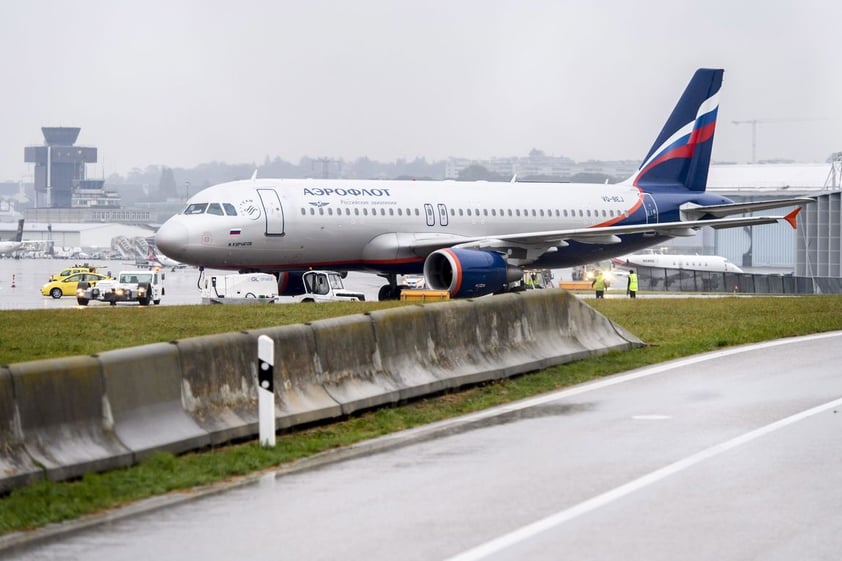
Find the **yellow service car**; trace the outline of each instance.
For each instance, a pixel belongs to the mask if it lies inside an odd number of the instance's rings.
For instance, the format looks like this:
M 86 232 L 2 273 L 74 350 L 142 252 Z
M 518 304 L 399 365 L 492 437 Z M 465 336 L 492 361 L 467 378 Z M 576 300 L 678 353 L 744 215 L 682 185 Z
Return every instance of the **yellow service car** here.
M 57 299 L 67 295 L 75 296 L 78 283 L 83 281 L 90 283 L 90 286 L 94 286 L 101 280 L 112 278 L 103 274 L 88 272 L 82 272 L 69 275 L 59 280 L 52 281 L 42 286 L 41 291 L 42 295 L 46 296 L 50 296 Z
M 49 281 L 56 281 L 78 273 L 96 273 L 97 271 L 95 267 L 91 267 L 86 265 L 82 266 L 76 265 L 65 269 L 58 273 L 54 274 L 50 276 Z

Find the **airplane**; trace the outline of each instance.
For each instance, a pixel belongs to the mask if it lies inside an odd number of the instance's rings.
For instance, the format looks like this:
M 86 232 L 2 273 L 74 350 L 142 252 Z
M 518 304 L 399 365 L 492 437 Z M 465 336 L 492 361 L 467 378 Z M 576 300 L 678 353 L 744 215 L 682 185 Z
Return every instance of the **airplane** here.
M 628 268 L 643 266 L 657 268 L 736 273 L 743 273 L 744 271 L 725 257 L 714 255 L 666 254 L 652 252 L 648 253 L 631 254 L 619 257 L 612 258 L 612 263 L 617 266 Z
M 19 219 L 17 230 L 13 240 L 9 241 L 0 241 L 0 255 L 10 254 L 18 250 L 23 244 L 23 235 L 24 219 Z
M 154 245 L 150 243 L 147 246 L 147 255 L 145 259 L 140 259 L 136 261 L 135 265 L 139 267 L 158 268 L 164 268 L 169 267 L 173 270 L 186 267 L 185 264 L 170 258 L 162 254 L 158 254 L 155 250 Z
M 398 276 L 423 273 L 428 290 L 448 290 L 452 298 L 467 298 L 508 291 L 522 280 L 523 268 L 566 268 L 629 254 L 679 236 L 689 236 L 705 226 L 724 228 L 787 222 L 794 228 L 800 206 L 785 216 L 735 216 L 754 211 L 808 204 L 811 198 L 736 203 L 720 195 L 705 192 L 723 74 L 723 69 L 698 69 L 693 76 L 637 172 L 620 184 L 581 184 L 486 182 L 294 179 L 256 178 L 224 183 L 209 187 L 190 197 L 184 210 L 166 221 L 155 234 L 158 247 L 172 258 L 200 267 L 276 273 L 279 279 L 279 294 L 302 294 L 301 274 L 309 269 L 358 270 L 376 273 L 389 281 L 379 290 L 379 300 L 399 299 Z

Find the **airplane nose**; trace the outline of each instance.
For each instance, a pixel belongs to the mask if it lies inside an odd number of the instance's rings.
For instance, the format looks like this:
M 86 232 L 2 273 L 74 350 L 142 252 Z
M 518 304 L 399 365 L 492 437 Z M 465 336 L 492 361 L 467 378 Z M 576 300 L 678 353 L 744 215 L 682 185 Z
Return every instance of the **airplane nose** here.
M 171 218 L 160 227 L 155 236 L 156 245 L 162 253 L 171 258 L 176 260 L 185 261 L 184 254 L 188 241 L 188 231 L 186 226 Z

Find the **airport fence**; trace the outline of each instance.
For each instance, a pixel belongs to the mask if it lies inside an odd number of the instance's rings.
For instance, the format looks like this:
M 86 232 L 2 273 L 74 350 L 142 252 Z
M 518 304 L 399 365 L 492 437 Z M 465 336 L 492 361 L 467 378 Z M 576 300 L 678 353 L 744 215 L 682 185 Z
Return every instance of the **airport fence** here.
M 637 269 L 640 291 L 701 292 L 764 294 L 842 294 L 842 279 L 823 277 L 802 277 L 790 275 L 717 272 L 641 267 Z

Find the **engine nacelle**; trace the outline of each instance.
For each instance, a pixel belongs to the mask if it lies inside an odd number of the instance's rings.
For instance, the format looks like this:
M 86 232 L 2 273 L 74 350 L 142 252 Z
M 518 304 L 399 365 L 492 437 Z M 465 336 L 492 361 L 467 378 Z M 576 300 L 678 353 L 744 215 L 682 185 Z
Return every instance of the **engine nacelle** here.
M 449 290 L 451 298 L 463 298 L 483 296 L 501 290 L 505 285 L 522 279 L 522 269 L 509 265 L 503 255 L 494 251 L 467 249 L 447 249 L 436 250 L 426 258 L 423 269 L 427 288 L 435 290 Z

